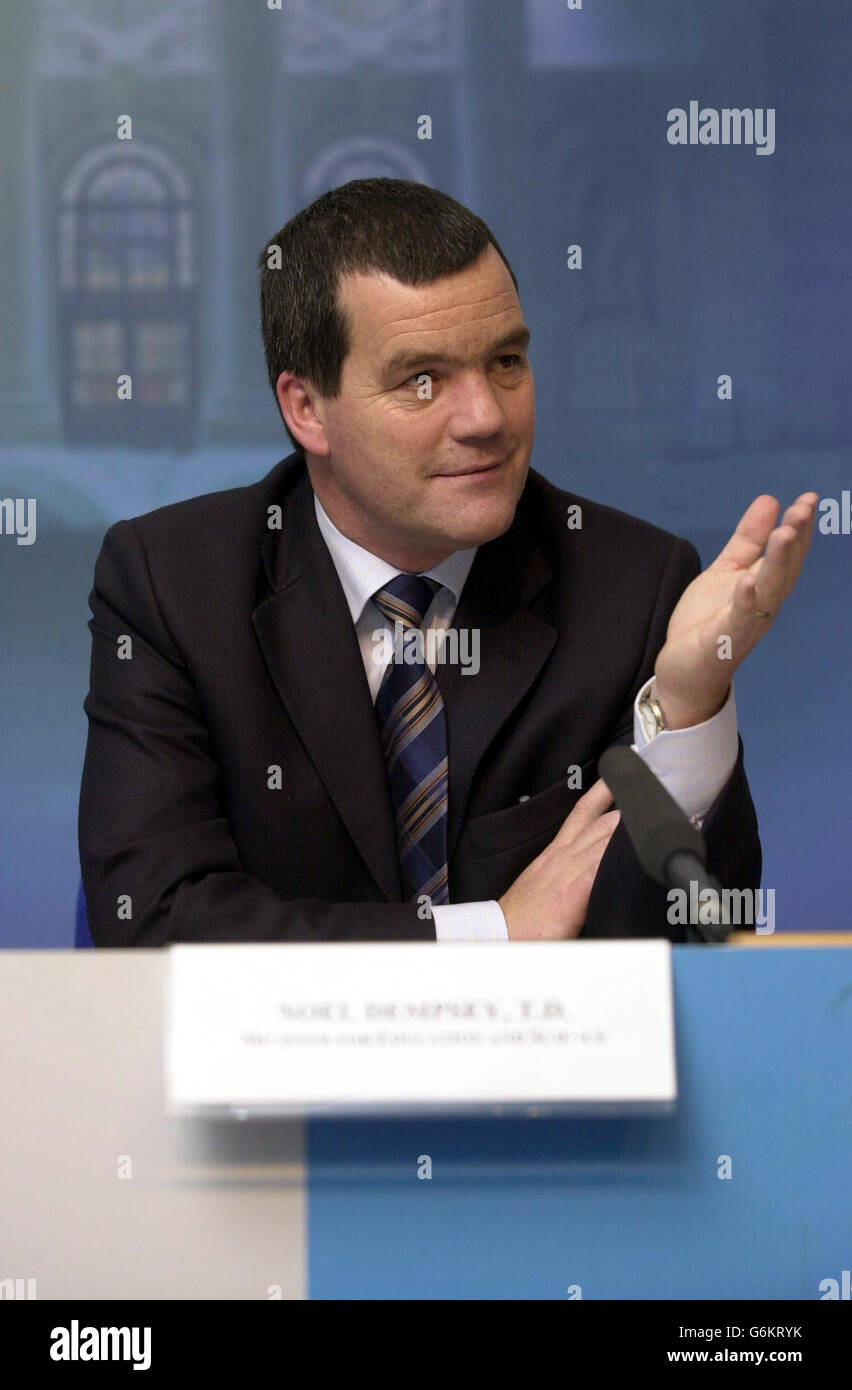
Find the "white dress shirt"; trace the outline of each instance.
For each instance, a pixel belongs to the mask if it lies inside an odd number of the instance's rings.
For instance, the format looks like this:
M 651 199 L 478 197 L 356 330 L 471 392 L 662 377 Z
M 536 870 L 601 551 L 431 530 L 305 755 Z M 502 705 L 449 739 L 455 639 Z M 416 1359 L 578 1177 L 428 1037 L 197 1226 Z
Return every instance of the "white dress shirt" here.
M 634 747 L 685 812 L 698 825 L 734 769 L 738 751 L 737 721 L 733 687 L 721 711 L 704 723 L 682 730 L 663 730 L 649 741 L 637 705 L 652 688 L 653 678 L 638 692 L 634 706 Z M 318 525 L 332 558 L 351 613 L 372 698 L 374 703 L 388 663 L 387 652 L 392 649 L 394 632 L 372 599 L 373 594 L 397 575 L 399 570 L 342 534 L 327 515 L 315 493 L 314 502 Z M 493 900 L 432 907 L 437 941 L 509 940 L 506 922 L 498 902 Z M 478 547 L 456 551 L 424 574 L 442 585 L 424 616 L 423 630 L 449 628 Z M 426 643 L 427 664 L 434 673 L 435 662 Z M 375 640 L 379 631 L 387 636 L 385 644 Z

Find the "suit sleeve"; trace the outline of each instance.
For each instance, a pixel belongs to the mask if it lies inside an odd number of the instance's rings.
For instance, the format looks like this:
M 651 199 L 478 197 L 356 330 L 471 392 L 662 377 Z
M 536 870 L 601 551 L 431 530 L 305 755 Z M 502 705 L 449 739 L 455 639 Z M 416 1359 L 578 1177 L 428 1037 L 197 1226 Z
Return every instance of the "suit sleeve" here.
M 179 942 L 436 940 L 433 921 L 419 919 L 416 903 L 330 903 L 315 899 L 285 900 L 242 866 L 224 808 L 220 774 L 194 684 L 158 605 L 139 536 L 132 522 L 119 522 L 108 530 L 97 562 L 90 600 L 92 645 L 89 692 L 83 704 L 89 725 L 79 804 L 78 838 L 89 927 L 95 945 L 152 947 Z
M 582 937 L 665 937 L 680 943 L 703 940 L 693 927 L 669 923 L 667 889 L 650 879 L 640 866 L 622 823 L 618 824 L 600 864 L 592 888 Z M 730 777 L 709 809 L 703 823 L 708 869 L 726 889 L 756 889 L 760 883 L 762 860 L 756 815 L 744 768 L 742 739 L 739 740 L 737 761 Z M 649 629 L 644 655 L 627 708 L 608 744 L 633 744 L 633 703 L 640 687 L 652 676 L 657 655 L 664 643 L 669 619 L 682 592 L 700 571 L 700 560 L 694 547 L 682 538 L 676 544 L 662 580 Z

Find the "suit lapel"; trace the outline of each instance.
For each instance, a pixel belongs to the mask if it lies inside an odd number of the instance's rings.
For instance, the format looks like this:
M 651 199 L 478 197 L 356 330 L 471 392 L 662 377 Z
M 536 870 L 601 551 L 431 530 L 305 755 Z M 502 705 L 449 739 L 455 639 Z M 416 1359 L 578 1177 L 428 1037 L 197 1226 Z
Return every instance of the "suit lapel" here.
M 285 501 L 281 531 L 268 531 L 261 546 L 272 594 L 253 611 L 253 623 L 276 688 L 356 847 L 388 901 L 399 901 L 402 892 L 393 810 L 377 721 L 350 612 L 331 558 L 317 525 L 310 479 L 302 467 Z M 556 641 L 556 628 L 529 610 L 529 604 L 552 575 L 531 534 L 522 499 L 510 530 L 479 548 L 451 625 L 480 631 L 480 668 L 476 674 L 463 675 L 461 666 L 437 664 L 436 675 L 446 708 L 449 763 L 448 862 L 455 849 L 476 769 L 487 748 L 533 684 Z
M 292 721 L 353 840 L 386 899 L 399 902 L 402 892 L 393 811 L 377 722 L 351 615 L 330 555 L 317 525 L 309 476 L 303 468 L 285 503 L 281 531 L 269 531 L 261 547 L 273 593 L 252 614 L 255 629 L 275 685 Z
M 436 676 L 445 704 L 448 732 L 449 789 L 448 796 L 448 863 L 452 858 L 463 821 L 474 776 L 485 751 L 535 681 L 557 638 L 556 628 L 529 610 L 531 601 L 551 577 L 551 570 L 534 541 L 525 517 L 522 499 L 509 532 L 479 548 L 451 625 L 457 629 L 480 630 L 480 671 L 465 676 L 460 665 L 436 665 Z

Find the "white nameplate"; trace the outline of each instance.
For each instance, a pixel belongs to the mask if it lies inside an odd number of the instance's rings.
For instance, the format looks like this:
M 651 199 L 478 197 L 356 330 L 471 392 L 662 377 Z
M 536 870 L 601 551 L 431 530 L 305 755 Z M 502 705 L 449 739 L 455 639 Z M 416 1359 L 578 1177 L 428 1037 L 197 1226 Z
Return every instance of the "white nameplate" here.
M 640 941 L 532 943 L 387 943 L 176 946 L 169 949 L 166 1048 L 167 1095 L 172 1113 L 339 1114 L 426 1111 L 511 1111 L 672 1109 L 677 1096 L 670 944 L 662 939 Z

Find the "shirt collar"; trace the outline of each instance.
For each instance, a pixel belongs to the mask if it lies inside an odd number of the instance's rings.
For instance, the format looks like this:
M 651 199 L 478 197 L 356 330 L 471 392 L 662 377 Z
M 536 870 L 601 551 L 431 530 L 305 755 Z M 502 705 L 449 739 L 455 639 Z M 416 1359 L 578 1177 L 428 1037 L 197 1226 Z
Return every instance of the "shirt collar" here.
M 399 570 L 341 533 L 328 516 L 317 497 L 314 493 L 314 503 L 317 522 L 336 568 L 354 623 L 358 623 L 366 604 L 376 592 L 398 574 Z M 454 552 L 432 568 L 422 573 L 448 589 L 452 594 L 457 605 L 478 548 L 478 546 Z

